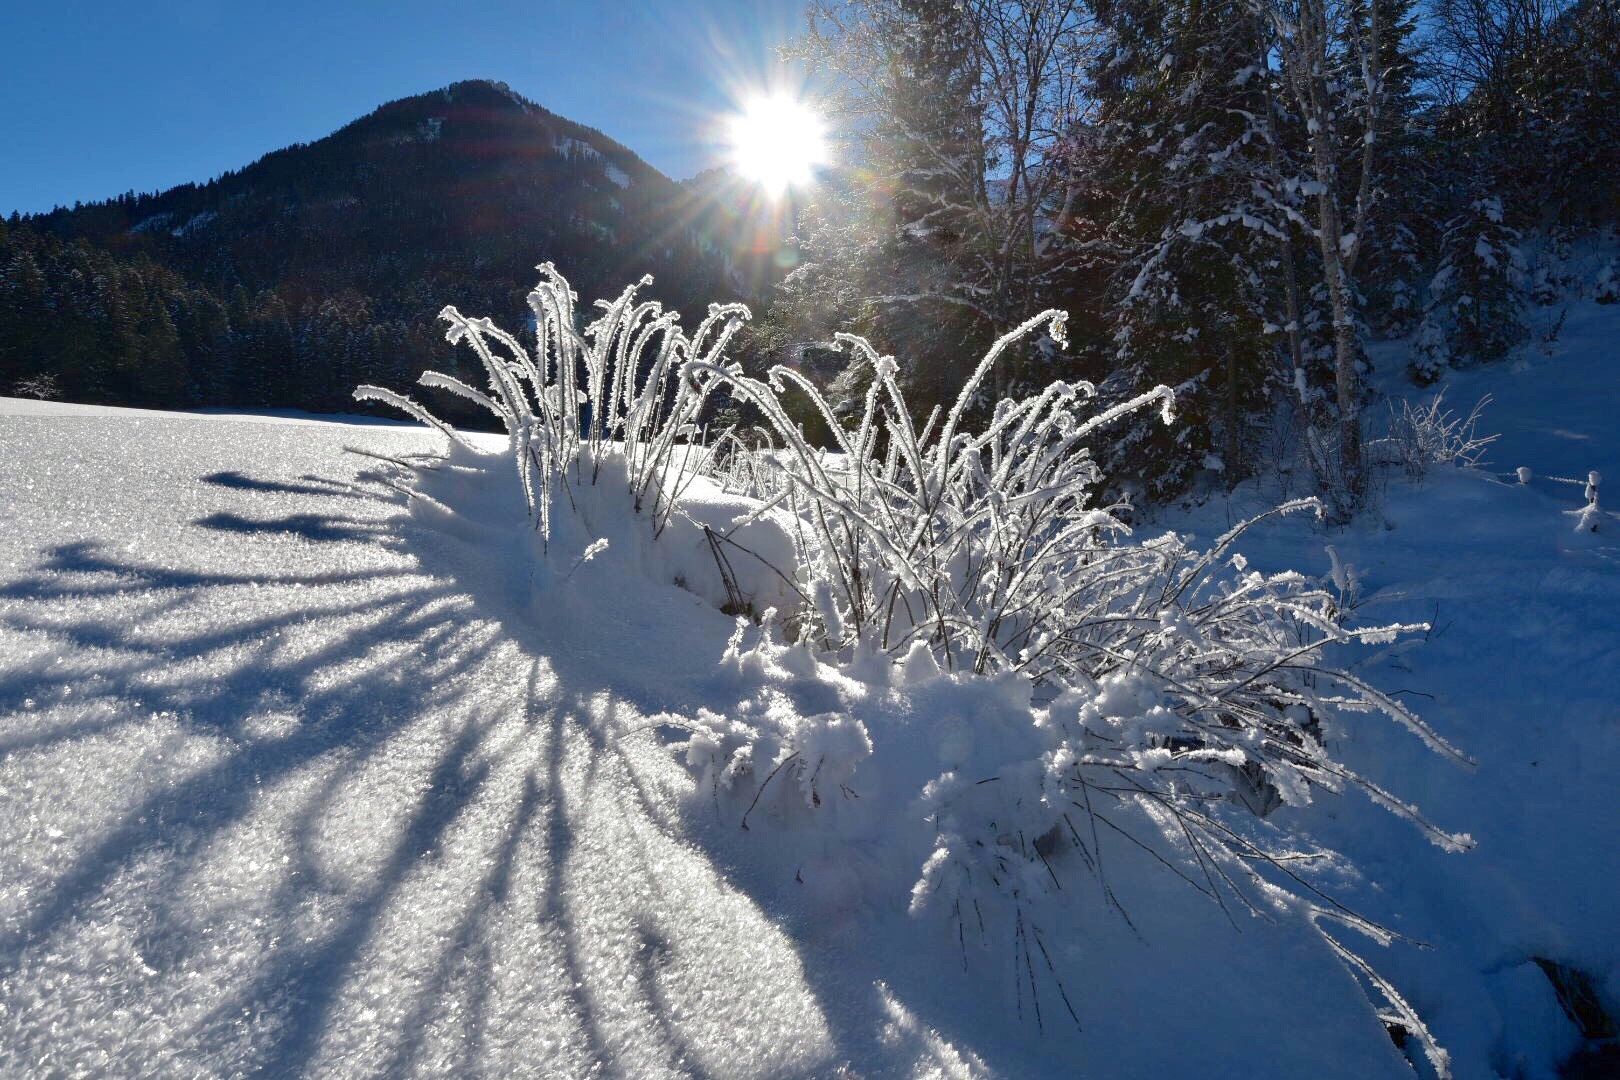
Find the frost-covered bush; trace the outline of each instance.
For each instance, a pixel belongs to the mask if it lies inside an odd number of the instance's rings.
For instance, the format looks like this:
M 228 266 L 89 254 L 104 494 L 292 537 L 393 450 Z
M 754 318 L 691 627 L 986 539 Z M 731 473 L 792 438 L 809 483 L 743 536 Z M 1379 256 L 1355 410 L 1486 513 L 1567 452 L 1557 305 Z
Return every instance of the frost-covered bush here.
M 802 681 L 831 659 L 881 685 L 902 685 L 918 716 L 950 717 L 951 705 L 924 700 L 923 686 L 948 684 L 947 696 L 971 698 L 970 746 L 922 785 L 921 806 L 935 838 L 913 889 L 912 911 L 943 913 L 961 942 L 995 912 L 1018 928 L 1014 963 L 1051 966 L 1040 942 L 1042 911 L 1076 874 L 1093 876 L 1113 898 L 1104 848 L 1121 840 L 1148 853 L 1215 903 L 1264 909 L 1288 893 L 1316 919 L 1339 920 L 1383 941 L 1390 935 L 1321 897 L 1287 866 L 1280 834 L 1256 833 L 1252 824 L 1282 806 L 1306 807 L 1317 793 L 1358 789 L 1453 851 L 1472 843 L 1427 823 L 1416 809 L 1334 759 L 1328 741 L 1355 714 L 1380 712 L 1460 764 L 1467 760 L 1397 701 L 1323 658 L 1330 646 L 1391 639 L 1411 627 L 1348 628 L 1340 605 L 1351 586 L 1347 570 L 1337 566 L 1331 588 L 1298 574 L 1259 575 L 1231 548 L 1254 522 L 1245 522 L 1202 551 L 1173 534 L 1137 542 L 1108 508 L 1091 505 L 1100 477 L 1085 444 L 1116 418 L 1170 398 L 1163 387 L 1089 417 L 1090 386 L 1057 384 L 1030 399 L 1000 402 L 982 429 L 965 430 L 965 407 L 1006 344 L 1044 324 L 1061 332 L 1061 315 L 1047 311 L 1001 339 L 982 361 L 952 409 L 916 427 L 893 377 L 894 362 L 855 337 L 839 339 L 876 372 L 857 423 L 841 432 L 817 389 L 788 368 L 764 382 L 737 379 L 737 390 L 770 418 L 792 452 L 779 456 L 801 532 L 803 573 L 816 603 L 780 643 L 765 631 L 750 651 L 734 640 L 729 661 Z M 910 749 L 884 750 L 899 730 L 869 730 L 837 710 L 804 715 L 772 693 L 727 715 L 703 717 L 686 753 L 716 790 L 736 790 L 754 811 L 772 796 L 817 812 L 829 795 L 888 781 Z M 775 412 L 787 392 L 802 394 L 827 417 L 837 440 L 836 471 Z M 1325 933 L 1326 938 L 1441 1063 L 1444 1057 L 1392 987 Z M 1436 412 L 1426 452 L 1451 461 L 1474 454 L 1478 440 Z M 1272 513 L 1321 512 L 1316 500 L 1300 500 Z M 963 737 L 939 731 L 946 747 Z
M 652 281 L 645 277 L 614 300 L 596 302 L 603 314 L 579 333 L 575 328 L 576 295 L 550 262 L 540 266 L 541 280 L 528 297 L 538 339 L 534 354 L 487 318 L 467 318 L 451 305 L 440 311 L 452 343 L 465 342 L 475 351 L 489 379 L 486 391 L 435 371 L 424 372 L 421 385 L 446 390 L 485 407 L 504 423 L 525 498 L 543 539 L 549 542 L 557 495 L 572 505 L 577 486 L 598 484 L 606 469 L 627 485 L 635 513 L 646 515 L 655 536 L 666 528 L 683 489 L 706 469 L 706 457 L 697 426 L 717 382 L 735 371 L 718 363 L 729 341 L 750 314 L 744 305 L 714 305 L 692 336 L 681 331 L 678 313 L 664 311 L 656 301 L 637 300 L 636 291 Z M 389 389 L 364 384 L 354 392 L 357 400 L 374 400 L 397 407 L 463 444 L 461 436 L 419 404 Z
M 992 366 L 1010 345 L 1043 325 L 1062 335 L 1062 313 L 1047 310 L 996 341 L 946 412 L 938 410 L 920 427 L 913 420 L 896 379 L 897 364 L 857 337 L 839 334 L 837 341 L 875 371 L 852 431 L 844 429 L 819 389 L 792 368 L 776 367 L 767 382 L 736 376 L 732 393 L 756 406 L 787 451 L 779 460 L 790 506 L 801 525 L 802 574 L 812 603 L 799 630 L 826 652 L 845 656 L 858 647 L 898 658 L 918 639 L 931 645 L 947 670 L 1029 669 L 1040 673 L 1065 667 L 1063 637 L 1075 632 L 1089 605 L 1064 575 L 1084 552 L 1108 548 L 1107 537 L 1124 528 L 1112 514 L 1090 504 L 1100 476 L 1083 440 L 1115 419 L 1157 401 L 1168 415 L 1169 393 L 1163 386 L 1087 418 L 1081 408 L 1094 392 L 1090 385 L 1057 383 L 1025 401 L 1000 401 L 983 431 L 965 431 L 964 417 Z M 806 443 L 783 407 L 788 394 L 802 394 L 825 417 L 836 444 L 833 459 Z
M 1467 760 L 1406 707 L 1353 672 L 1326 662 L 1329 648 L 1388 641 L 1419 626 L 1353 627 L 1343 608 L 1353 584 L 1342 566 L 1324 583 L 1297 573 L 1260 574 L 1232 549 L 1252 520 L 1203 549 L 1174 534 L 1136 540 L 1110 507 L 1093 503 L 1102 478 L 1086 444 L 1129 413 L 1155 406 L 1168 424 L 1172 394 L 1162 386 L 1095 412 L 1091 385 L 1057 383 L 1030 397 L 999 401 L 977 425 L 971 407 L 999 358 L 1019 339 L 1044 328 L 1061 341 L 1063 314 L 1046 310 L 1000 338 L 978 364 L 952 406 L 916 422 L 895 376 L 899 366 L 860 338 L 841 334 L 836 342 L 873 372 L 858 410 L 846 420 L 801 372 L 778 366 L 764 380 L 744 376 L 722 353 L 744 309 L 715 307 L 693 337 L 628 289 L 581 335 L 572 330 L 572 292 L 551 267 L 531 298 L 541 333 L 537 359 L 489 323 L 445 310 L 452 340 L 468 341 L 486 365 L 488 391 L 429 373 L 422 380 L 480 402 L 503 419 L 525 492 L 545 532 L 552 514 L 578 513 L 587 479 L 612 475 L 654 531 L 679 524 L 701 470 L 751 495 L 750 518 L 781 514 L 792 545 L 781 571 L 796 602 L 740 622 L 721 664 L 745 691 L 735 707 L 668 719 L 691 734 L 682 751 L 707 792 L 733 800 L 740 821 L 822 821 L 833 837 L 848 806 L 866 804 L 908 860 L 911 912 L 942 914 L 965 950 L 970 927 L 987 949 L 1010 939 L 1033 992 L 1038 964 L 1070 1004 L 1043 939 L 1087 877 L 1124 917 L 1118 866 L 1138 851 L 1222 908 L 1348 924 L 1382 942 L 1393 936 L 1325 897 L 1298 862 L 1298 841 L 1266 820 L 1280 807 L 1308 808 L 1319 793 L 1358 790 L 1453 851 L 1470 845 L 1333 755 L 1333 742 L 1358 716 L 1380 713 L 1454 761 Z M 732 431 L 704 446 L 702 407 L 721 389 L 762 416 L 765 447 Z M 1445 1058 L 1392 987 L 1324 930 L 1323 938 L 1426 1045 L 1441 1068 Z M 788 403 L 821 413 L 834 446 L 807 443 Z M 393 403 L 456 436 L 413 401 L 367 386 L 359 395 Z M 1322 511 L 1307 498 L 1261 516 Z
M 729 429 L 713 439 L 707 461 L 707 473 L 727 491 L 745 495 L 764 501 L 773 501 L 786 490 L 788 482 L 782 471 L 771 441 L 761 432 Z
M 1390 405 L 1389 435 L 1368 447 L 1372 452 L 1385 451 L 1387 459 L 1400 466 L 1412 479 L 1421 479 L 1433 464 L 1475 467 L 1480 464 L 1486 447 L 1497 439 L 1498 435 L 1481 435 L 1477 427 L 1483 411 L 1491 400 L 1490 394 L 1482 397 L 1467 414 L 1458 414 L 1444 407 L 1444 391 L 1435 395 L 1424 405 L 1415 405 L 1408 399 Z
M 1330 748 L 1360 713 L 1383 712 L 1444 756 L 1466 761 L 1405 707 L 1358 676 L 1323 663 L 1323 649 L 1360 640 L 1386 641 L 1407 628 L 1345 629 L 1339 599 L 1354 588 L 1349 569 L 1336 564 L 1330 586 L 1296 574 L 1260 575 L 1229 549 L 1239 530 L 1202 552 L 1171 535 L 1139 545 L 1106 543 L 1072 569 L 1096 603 L 1068 671 L 1037 678 L 1013 668 L 948 672 L 920 635 L 897 661 L 859 651 L 847 661 L 740 622 L 725 661 L 761 687 L 731 708 L 686 719 L 693 735 L 682 748 L 706 795 L 727 799 L 745 828 L 820 828 L 853 841 L 863 838 L 849 820 L 863 811 L 897 833 L 866 858 L 891 866 L 898 856 L 915 858 L 909 911 L 942 922 L 942 945 L 1010 960 L 1035 1016 L 1060 1017 L 1073 1007 L 1047 943 L 1065 940 L 1093 895 L 1133 926 L 1146 880 L 1163 873 L 1168 888 L 1189 888 L 1233 917 L 1246 911 L 1263 921 L 1304 917 L 1443 1070 L 1445 1058 L 1396 989 L 1329 932 L 1331 924 L 1349 926 L 1383 944 L 1395 936 L 1332 900 L 1312 877 L 1309 860 L 1326 857 L 1270 821 L 1278 807 L 1307 808 L 1322 794 L 1359 790 L 1453 852 L 1472 844 L 1427 822 L 1417 809 L 1337 759 Z
M 1430 284 L 1428 301 L 1418 335 L 1410 373 L 1419 384 L 1432 383 L 1449 367 L 1465 367 L 1502 358 L 1525 338 L 1527 329 L 1523 312 L 1526 265 L 1518 245 L 1519 233 L 1504 223 L 1501 199 L 1491 197 L 1474 199 L 1464 212 L 1448 222 L 1442 243 L 1440 267 Z
M 483 390 L 436 371 L 424 372 L 419 382 L 480 404 L 502 422 L 542 557 L 562 544 L 556 574 L 564 576 L 611 545 L 616 559 L 663 583 L 677 583 L 729 612 L 755 612 L 800 602 L 791 574 L 794 547 L 779 520 L 750 500 L 725 494 L 711 478 L 717 454 L 734 450 L 738 439 L 729 430 L 707 440 L 699 424 L 720 381 L 736 372 L 721 356 L 749 312 L 743 305 L 713 305 L 693 334 L 682 331 L 677 314 L 636 296 L 646 277 L 611 301 L 597 301 L 600 316 L 578 331 L 575 293 L 549 262 L 528 299 L 537 332 L 534 352 L 486 318 L 468 318 L 451 305 L 441 311 L 449 341 L 472 347 L 488 378 Z M 356 399 L 379 401 L 401 409 L 446 435 L 453 445 L 452 466 L 477 469 L 480 456 L 461 435 L 415 401 L 388 389 L 366 385 L 355 390 Z

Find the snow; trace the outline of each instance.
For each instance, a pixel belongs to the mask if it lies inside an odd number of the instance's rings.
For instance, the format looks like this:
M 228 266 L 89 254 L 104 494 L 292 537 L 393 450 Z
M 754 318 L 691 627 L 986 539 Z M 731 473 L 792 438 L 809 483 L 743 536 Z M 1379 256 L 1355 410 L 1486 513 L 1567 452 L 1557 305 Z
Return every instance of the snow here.
M 168 212 L 163 212 L 145 218 L 131 226 L 128 231 L 131 234 L 154 231 L 166 228 L 173 219 L 174 215 Z
M 553 145 L 559 152 L 576 156 L 601 159 L 603 155 L 596 148 L 585 142 L 566 136 L 559 139 L 553 139 Z
M 437 437 L 393 428 L 112 412 L 7 400 L 0 424 L 0 499 L 15 527 L 0 533 L 0 828 L 0 1072 L 109 1072 L 138 1061 L 165 1075 L 443 1073 L 763 1076 L 1066 1075 L 1078 1053 L 1120 1063 L 1115 1076 L 1164 1074 L 1195 1047 L 1217 1076 L 1303 1069 L 1326 1046 L 1337 1062 L 1316 1075 L 1398 1075 L 1399 1062 L 1347 976 L 1297 928 L 1276 935 L 1300 964 L 1281 973 L 1202 900 L 1170 894 L 1141 920 L 1146 943 L 1100 911 L 1094 930 L 1060 946 L 1082 976 L 1070 984 L 1086 1033 L 1011 1021 L 1015 982 L 992 960 L 970 980 L 937 923 L 909 918 L 907 886 L 926 850 L 896 860 L 881 816 L 865 817 L 869 843 L 850 854 L 814 821 L 769 826 L 803 797 L 769 809 L 749 833 L 720 818 L 692 775 L 663 748 L 657 718 L 791 690 L 801 702 L 858 689 L 822 670 L 752 678 L 718 664 L 734 626 L 692 592 L 627 576 L 609 549 L 576 569 L 567 586 L 534 592 L 531 562 L 488 557 L 484 528 L 523 519 L 515 482 L 458 530 L 366 478 L 376 461 L 342 453 L 346 445 L 393 456 L 434 450 Z M 1247 994 L 1199 993 L 1165 1011 L 1162 988 L 1217 976 L 1222 984 L 1276 986 L 1271 1003 L 1302 1007 L 1298 1038 L 1276 1038 L 1272 1012 Z M 884 708 L 951 703 L 959 732 L 974 699 L 928 673 Z M 919 751 L 932 742 L 922 713 L 912 724 Z
M 218 217 L 217 211 L 203 211 L 193 216 L 179 226 L 171 230 L 171 235 L 178 237 L 186 236 L 207 225 Z
M 1097 889 L 1031 901 L 1035 1001 L 1011 939 L 958 941 L 937 836 L 985 790 L 979 768 L 1041 760 L 1027 683 L 943 673 L 925 648 L 895 666 L 860 656 L 837 668 L 717 610 L 725 590 L 696 521 L 727 528 L 751 507 L 713 484 L 695 487 L 661 548 L 605 500 L 567 558 L 541 561 L 510 459 L 468 451 L 441 463 L 413 500 L 389 484 L 380 456 L 440 455 L 439 435 L 369 420 L 161 413 L 0 399 L 0 946 L 0 1074 L 634 1076 L 1410 1076 L 1351 975 L 1301 911 L 1226 915 L 1120 840 L 1106 849 L 1122 919 Z M 1243 554 L 1261 572 L 1296 567 L 1360 596 L 1360 622 L 1434 621 L 1432 632 L 1345 658 L 1479 761 L 1470 775 L 1387 723 L 1327 733 L 1337 754 L 1479 846 L 1452 854 L 1354 792 L 1278 809 L 1268 820 L 1342 854 L 1316 872 L 1341 900 L 1429 948 L 1347 939 L 1423 1013 L 1462 1077 L 1547 1076 L 1579 1041 L 1535 959 L 1575 965 L 1620 998 L 1620 830 L 1613 827 L 1620 721 L 1611 672 L 1620 669 L 1620 525 L 1577 537 L 1565 516 L 1583 493 L 1553 479 L 1620 470 L 1620 391 L 1607 356 L 1620 310 L 1575 306 L 1554 355 L 1447 376 L 1454 405 L 1491 393 L 1492 470 L 1432 469 L 1421 485 L 1391 480 L 1372 519 L 1328 534 L 1298 517 L 1246 533 Z M 1251 486 L 1149 525 L 1213 537 L 1278 494 Z M 1040 710 L 1140 711 L 1127 680 Z M 759 565 L 733 562 L 760 607 L 791 603 Z M 768 514 L 742 525 L 762 550 L 787 541 Z
M 1351 767 L 1374 769 L 1396 791 L 1414 792 L 1432 820 L 1471 832 L 1479 847 L 1460 857 L 1441 852 L 1356 798 L 1310 827 L 1310 836 L 1354 859 L 1367 883 L 1342 897 L 1355 908 L 1432 947 L 1397 946 L 1374 958 L 1424 1014 L 1460 1076 L 1551 1076 L 1577 1041 L 1534 957 L 1571 965 L 1593 975 L 1613 1010 L 1620 997 L 1620 836 L 1614 778 L 1620 766 L 1620 697 L 1612 682 L 1620 657 L 1620 518 L 1608 513 L 1597 535 L 1576 536 L 1568 512 L 1582 505 L 1588 471 L 1620 467 L 1620 389 L 1607 351 L 1620 327 L 1615 308 L 1576 302 L 1553 354 L 1448 375 L 1438 388 L 1462 408 L 1489 393 L 1480 432 L 1500 432 L 1483 470 L 1437 468 L 1419 485 L 1393 480 L 1371 520 L 1325 535 L 1292 522 L 1246 537 L 1245 554 L 1263 570 L 1287 566 L 1359 577 L 1362 616 L 1373 622 L 1428 620 L 1435 624 L 1427 640 L 1396 648 L 1364 668 L 1480 762 L 1475 775 L 1461 774 L 1410 752 L 1410 741 L 1398 733 L 1359 733 L 1341 746 Z M 1160 522 L 1211 536 L 1263 497 L 1251 489 Z M 1400 343 L 1383 346 L 1376 359 L 1381 370 L 1404 370 Z M 1384 390 L 1418 396 L 1420 392 L 1391 381 Z M 1286 808 L 1275 819 L 1293 827 Z
M 627 189 L 631 184 L 631 178 L 625 171 L 608 161 L 600 151 L 586 142 L 565 136 L 553 139 L 553 146 L 559 153 L 570 156 L 601 160 L 604 173 L 609 181 L 620 188 Z
M 139 409 L 0 396 L 0 416 L 13 417 L 63 418 L 186 419 L 220 418 L 247 423 L 292 424 L 336 424 L 373 427 L 392 427 L 412 431 L 419 430 L 418 426 L 408 422 L 355 414 L 318 414 L 289 409 L 246 411 L 217 408 L 206 408 L 184 411 Z
M 413 430 L 81 412 L 7 402 L 0 423 L 0 500 L 10 525 L 0 535 L 0 828 L 0 1074 L 457 1074 L 807 1075 L 835 1055 L 828 1023 L 788 937 L 680 836 L 661 791 L 683 777 L 664 755 L 644 753 L 634 695 L 655 691 L 664 671 L 713 665 L 713 655 L 680 632 L 683 614 L 702 603 L 676 588 L 622 607 L 615 627 L 553 610 L 517 629 L 504 597 L 524 566 L 488 566 L 444 535 L 412 530 L 345 444 L 392 455 L 430 450 L 432 440 Z

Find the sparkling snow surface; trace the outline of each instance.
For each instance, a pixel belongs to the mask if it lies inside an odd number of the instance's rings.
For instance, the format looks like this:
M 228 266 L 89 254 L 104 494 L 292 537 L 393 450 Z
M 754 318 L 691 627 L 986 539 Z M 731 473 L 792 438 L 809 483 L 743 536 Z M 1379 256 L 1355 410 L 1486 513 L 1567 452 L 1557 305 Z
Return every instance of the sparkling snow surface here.
M 1085 1032 L 1018 1017 L 1018 971 L 996 959 L 968 978 L 942 923 L 905 915 L 919 859 L 880 865 L 890 847 L 848 845 L 831 831 L 738 827 L 714 813 L 649 716 L 734 702 L 747 689 L 717 665 L 733 623 L 687 591 L 617 575 L 607 557 L 579 566 L 571 589 L 536 594 L 533 568 L 476 532 L 422 524 L 346 445 L 391 455 L 434 450 L 438 438 L 409 428 L 269 422 L 0 401 L 0 996 L 0 1076 L 979 1076 L 1103 1075 L 1168 1076 L 1193 1058 L 1201 1075 L 1399 1076 L 1404 1067 L 1345 971 L 1300 927 L 1231 926 L 1177 883 L 1137 897 L 1143 939 L 1105 911 L 1059 949 Z M 490 521 L 522 520 L 516 482 Z
M 571 680 L 485 615 L 468 586 L 405 553 L 389 525 L 398 509 L 354 481 L 366 460 L 340 452 L 347 443 L 390 454 L 429 448 L 417 431 L 168 418 L 0 402 L 0 893 L 0 1075 L 474 1075 L 803 1075 L 832 1059 L 829 1029 L 789 941 L 670 827 L 656 784 L 681 778 L 660 756 L 632 776 L 619 742 L 635 711 L 596 680 Z

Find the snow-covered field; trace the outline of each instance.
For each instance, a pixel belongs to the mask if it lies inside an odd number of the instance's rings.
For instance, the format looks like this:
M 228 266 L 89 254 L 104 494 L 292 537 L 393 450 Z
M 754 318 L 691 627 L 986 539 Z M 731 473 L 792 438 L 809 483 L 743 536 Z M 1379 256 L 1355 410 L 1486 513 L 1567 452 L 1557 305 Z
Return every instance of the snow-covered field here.
M 593 559 L 550 579 L 507 541 L 525 509 L 508 465 L 484 502 L 453 519 L 407 505 L 365 455 L 431 452 L 441 440 L 412 428 L 89 409 L 0 399 L 0 1049 L 0 1076 L 453 1075 L 528 1076 L 1401 1076 L 1409 1071 L 1348 972 L 1304 921 L 1233 920 L 1168 875 L 1120 875 L 1135 931 L 1100 902 L 1052 945 L 1078 1028 L 1045 984 L 1037 1023 L 1012 943 L 971 961 L 945 921 L 906 914 L 920 860 L 898 823 L 872 817 L 908 805 L 875 791 L 823 808 L 846 818 L 836 830 L 766 802 L 751 829 L 670 752 L 681 719 L 768 695 L 861 695 L 861 688 L 721 660 L 734 622 L 694 595 Z M 1329 543 L 1357 575 L 1368 620 L 1434 620 L 1429 637 L 1344 658 L 1480 761 L 1471 775 L 1432 755 L 1397 727 L 1368 724 L 1335 750 L 1479 847 L 1451 855 L 1356 794 L 1274 818 L 1352 859 L 1330 870 L 1338 897 L 1429 948 L 1355 944 L 1427 1019 L 1461 1077 L 1546 1076 L 1580 1042 L 1534 957 L 1587 971 L 1612 1005 L 1620 996 L 1620 557 L 1620 520 L 1593 537 L 1571 531 L 1580 489 L 1540 478 L 1620 464 L 1620 387 L 1605 349 L 1620 319 L 1596 306 L 1572 313 L 1563 355 L 1454 379 L 1454 404 L 1493 392 L 1484 427 L 1505 433 L 1491 458 L 1538 474 L 1529 486 L 1443 469 L 1386 491 L 1380 517 L 1333 535 L 1296 522 L 1249 533 L 1244 549 L 1257 565 L 1326 574 Z M 925 680 L 889 701 L 891 733 L 912 730 L 920 777 L 933 775 L 934 743 L 983 703 Z M 1263 497 L 1252 491 L 1158 523 L 1211 538 Z

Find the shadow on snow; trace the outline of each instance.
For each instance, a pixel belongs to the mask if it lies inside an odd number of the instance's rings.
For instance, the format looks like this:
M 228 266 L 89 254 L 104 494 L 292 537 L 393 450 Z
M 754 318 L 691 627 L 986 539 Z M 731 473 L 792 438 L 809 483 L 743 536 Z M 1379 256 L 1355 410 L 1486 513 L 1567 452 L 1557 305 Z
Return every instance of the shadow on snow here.
M 622 706 L 587 667 L 548 653 L 519 620 L 488 617 L 507 608 L 500 578 L 444 560 L 440 542 L 382 505 L 395 497 L 374 486 L 365 512 L 298 513 L 263 520 L 221 510 L 190 525 L 230 536 L 219 557 L 198 565 L 151 565 L 91 540 L 60 545 L 0 589 L 0 629 L 73 662 L 15 664 L 0 684 L 0 711 L 29 720 L 0 726 L 0 777 L 35 776 L 79 759 L 88 763 L 164 718 L 206 753 L 195 768 L 158 770 L 103 806 L 73 807 L 68 831 L 0 909 L 0 1031 L 13 1018 L 0 1061 L 90 1059 L 107 1013 L 146 1010 L 164 1031 L 146 1050 L 222 1071 L 569 1075 L 604 1070 L 609 1075 L 799 1075 L 831 1069 L 837 1054 L 791 945 L 682 838 L 661 785 L 685 782 L 676 768 L 634 766 L 624 757 Z M 147 984 L 135 993 L 85 983 L 63 996 L 64 960 L 96 929 L 137 939 Z M 228 569 L 239 545 L 306 541 L 325 549 L 379 544 L 398 555 L 390 566 L 355 569 L 314 556 L 308 569 L 273 572 Z M 310 476 L 295 482 L 222 471 L 202 479 L 225 490 L 354 500 L 363 489 Z M 259 944 L 250 960 L 223 960 L 208 951 L 210 929 Z M 224 903 L 202 898 L 211 873 L 256 882 Z M 775 1018 L 756 1016 L 759 995 L 778 998 Z M 280 716 L 267 734 L 253 724 Z

